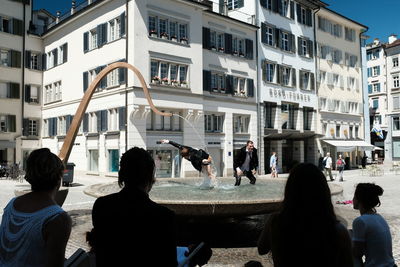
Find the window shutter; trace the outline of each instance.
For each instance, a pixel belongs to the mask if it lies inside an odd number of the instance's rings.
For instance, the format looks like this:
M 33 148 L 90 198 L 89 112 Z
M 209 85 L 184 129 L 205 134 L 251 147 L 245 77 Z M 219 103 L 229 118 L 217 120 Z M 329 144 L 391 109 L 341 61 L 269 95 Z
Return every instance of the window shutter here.
M 219 13 L 222 14 L 223 14 L 224 10 L 224 0 L 219 0 Z
M 281 84 L 282 80 L 282 66 L 277 64 L 276 66 L 277 72 L 277 84 Z
M 262 77 L 262 79 L 265 83 L 267 81 L 266 78 L 267 78 L 266 75 L 266 67 L 267 63 L 266 60 L 262 60 L 261 65 Z
M 282 1 L 281 0 L 277 0 L 277 13 L 282 14 Z
M 211 71 L 205 70 L 203 70 L 203 91 L 206 91 L 211 92 Z
M 208 28 L 203 27 L 202 35 L 203 39 L 203 48 L 206 49 L 210 49 L 210 29 Z
M 46 70 L 47 68 L 47 57 L 46 53 L 43 53 L 42 56 L 42 70 Z
M 296 69 L 294 68 L 293 67 L 291 71 L 292 79 L 292 87 L 296 87 L 297 83 L 296 78 Z
M 276 41 L 275 45 L 277 48 L 281 48 L 281 30 L 277 28 L 275 30 L 275 43 Z
M 306 9 L 306 25 L 311 26 L 312 26 L 312 22 L 311 9 Z
M 20 95 L 20 91 L 19 93 L 20 88 L 20 84 L 18 83 L 10 83 L 10 93 L 9 98 L 18 99 L 19 99 Z
M 100 132 L 101 130 L 101 111 L 96 111 L 95 114 L 96 114 L 97 126 L 97 132 Z
M 372 76 L 372 69 L 371 68 L 367 68 L 367 76 L 370 77 Z
M 89 47 L 89 32 L 84 32 L 83 37 L 83 51 L 86 52 L 88 51 Z
M 82 129 L 83 127 L 83 132 L 86 133 L 88 132 L 88 123 L 89 125 L 88 118 L 89 114 L 87 113 L 85 113 L 83 117 L 83 122 Z
M 267 27 L 265 23 L 261 23 L 261 40 L 263 43 L 267 43 L 266 33 L 267 29 Z
M 58 49 L 56 48 L 57 49 L 53 49 L 52 53 L 54 57 L 53 60 L 54 63 L 53 66 L 54 67 L 58 65 Z
M 247 39 L 245 40 L 246 52 L 246 58 L 251 59 L 253 59 L 253 40 Z
M 11 50 L 11 67 L 20 68 L 21 68 L 21 52 L 13 50 Z
M 233 76 L 231 75 L 227 75 L 226 78 L 226 94 L 234 94 L 233 89 Z
M 315 90 L 315 78 L 314 73 L 310 73 L 310 88 L 311 90 Z
M 68 133 L 68 131 L 71 125 L 73 118 L 73 116 L 71 115 L 67 115 L 66 118 L 66 133 Z
M 42 54 L 38 54 L 37 57 L 38 63 L 37 70 L 42 70 L 42 59 L 43 55 Z
M 225 46 L 225 50 L 223 51 L 227 54 L 231 54 L 232 52 L 232 35 L 227 33 L 225 33 L 224 36 Z
M 103 27 L 102 29 L 102 24 L 98 24 L 100 25 L 97 25 L 96 31 L 97 37 L 97 47 L 101 47 L 103 43 L 102 40 L 102 35 L 103 37 L 102 31 Z
M 267 0 L 260 0 L 260 5 L 265 8 L 267 8 Z
M 372 84 L 369 84 L 368 87 L 368 93 L 371 94 L 372 92 Z
M 28 136 L 29 134 L 29 119 L 24 118 L 23 121 L 23 128 L 22 135 L 24 136 Z
M 272 0 L 272 11 L 276 13 L 278 13 L 278 2 L 282 2 L 279 0 Z
M 56 118 L 53 118 L 54 123 L 53 124 L 53 135 L 56 136 L 57 136 L 58 132 L 57 131 L 58 118 L 54 117 Z
M 290 1 L 290 18 L 293 19 L 295 18 L 295 14 L 294 1 Z
M 63 60 L 62 64 L 63 63 L 67 62 L 68 56 L 68 43 L 64 43 L 66 44 L 63 44 Z
M 103 23 L 102 26 L 103 30 L 102 28 L 102 45 L 106 44 L 107 42 L 108 37 L 107 32 L 107 24 L 109 23 Z
M 294 53 L 296 52 L 295 48 L 296 50 L 295 40 L 295 38 L 296 40 L 295 35 L 291 34 L 289 34 L 289 39 L 290 51 Z
M 377 75 L 380 75 L 380 66 L 377 66 Z
M 106 88 L 107 86 L 107 74 L 105 77 L 104 76 L 100 82 L 100 88 Z M 106 67 L 106 65 L 101 66 L 99 67 L 99 71 L 98 73 Z
M 88 72 L 83 72 L 83 92 L 87 92 L 86 91 L 88 87 Z
M 124 35 L 125 35 L 125 10 L 120 16 L 120 37 Z
M 0 31 L 4 31 L 3 27 L 3 23 L 1 15 L 0 17 Z
M 254 97 L 254 83 L 253 79 L 247 79 L 247 93 L 248 97 Z
M 118 108 L 119 124 L 119 130 L 126 130 L 126 123 L 125 125 L 126 117 L 126 107 L 120 107 Z
M 24 21 L 13 18 L 12 21 L 12 33 L 16 35 L 22 36 L 24 35 L 23 28 L 23 22 Z
M 307 42 L 308 46 L 308 50 L 310 58 L 313 58 L 314 54 L 314 48 L 313 41 L 309 40 Z
M 244 7 L 244 0 L 238 0 L 238 8 Z
M 301 22 L 301 5 L 297 3 L 296 4 L 296 10 L 297 20 L 300 24 Z
M 30 103 L 31 87 L 30 85 L 25 85 L 25 102 Z
M 302 52 L 302 44 L 301 46 L 302 42 L 302 38 L 301 37 L 297 37 L 298 54 L 302 56 L 303 55 Z
M 101 110 L 101 131 L 103 132 L 107 131 L 108 128 L 107 125 L 108 127 L 107 122 L 107 110 Z
M 126 83 L 126 68 L 119 68 L 118 71 L 119 80 L 119 84 L 123 84 Z
M 9 132 L 16 132 L 16 116 L 14 115 L 7 115 L 7 122 L 6 120 L 7 130 Z
M 25 50 L 25 67 L 29 69 L 31 69 L 31 59 L 30 61 L 31 57 L 31 51 L 27 50 L 26 52 Z

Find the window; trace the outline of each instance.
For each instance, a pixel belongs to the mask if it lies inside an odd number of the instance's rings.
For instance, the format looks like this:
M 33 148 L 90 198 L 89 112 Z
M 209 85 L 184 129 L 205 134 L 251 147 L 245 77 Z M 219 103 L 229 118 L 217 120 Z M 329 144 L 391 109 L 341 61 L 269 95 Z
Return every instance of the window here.
M 394 97 L 393 95 L 393 109 L 396 110 L 400 109 L 400 97 L 399 95 L 395 95 Z
M 248 133 L 249 128 L 248 130 L 250 120 L 250 116 L 238 115 L 234 115 L 233 120 L 234 125 L 233 126 L 233 132 L 236 133 Z
M 379 126 L 382 122 L 381 115 L 377 115 L 375 116 L 374 117 L 374 124 L 379 124 Z
M 373 85 L 372 83 L 372 88 L 373 88 L 372 92 L 375 93 L 380 92 L 380 83 L 374 83 Z
M 225 81 L 225 75 L 221 73 L 211 73 L 211 89 L 215 92 L 225 93 L 226 88 Z
M 211 114 L 209 115 L 204 115 L 205 127 L 205 132 L 223 132 L 223 120 L 224 116 L 223 115 L 219 115 Z
M 319 76 L 319 82 L 320 84 L 324 84 L 326 80 L 326 75 L 328 74 L 324 71 L 320 71 Z
M 291 68 L 289 67 L 282 67 L 282 85 L 289 86 L 290 86 L 290 80 Z
M 177 42 L 178 41 L 182 43 L 187 43 L 188 39 L 188 27 L 187 23 L 180 22 L 174 19 L 170 18 L 152 15 L 148 17 L 149 29 L 149 34 L 151 37 L 155 37 L 169 40 Z
M 314 82 L 314 74 L 310 72 L 301 70 L 299 70 L 299 75 L 300 89 L 307 90 L 313 90 L 315 89 Z
M 65 134 L 66 136 L 66 130 L 67 132 L 66 126 L 67 128 L 66 121 L 66 117 L 64 116 L 62 116 L 58 118 L 58 135 L 64 136 Z
M 210 48 L 212 49 L 216 49 L 217 45 L 217 33 L 214 31 L 210 31 Z
M 399 65 L 399 58 L 398 57 L 394 57 L 393 59 L 392 57 L 392 63 L 393 67 L 398 67 Z
M 372 99 L 372 106 L 374 109 L 378 109 L 379 107 L 379 99 Z
M 98 39 L 97 29 L 95 28 L 89 31 L 89 50 L 91 50 L 97 48 L 97 43 L 98 43 L 97 39 Z
M 16 132 L 16 115 L 12 115 L 0 114 L 0 132 Z
M 355 31 L 356 30 L 352 29 L 345 27 L 345 39 L 352 42 L 355 42 Z
M 180 117 L 176 116 L 169 117 L 163 116 L 156 114 L 152 111 L 151 110 L 151 114 L 147 116 L 146 129 L 149 131 L 182 131 L 182 120 Z M 181 112 L 175 110 L 175 111 L 159 109 L 164 112 L 172 112 L 172 113 L 181 115 Z
M 273 37 L 274 35 L 273 31 L 274 29 L 270 27 L 267 26 L 266 29 L 266 43 L 271 46 L 275 45 L 274 44 L 274 41 Z
M 242 39 L 238 39 L 238 43 L 239 53 L 240 56 L 244 56 L 245 54 L 245 49 L 244 40 Z
M 357 67 L 358 57 L 354 55 L 350 55 L 350 57 L 349 66 L 354 68 Z
M 326 135 L 327 129 L 327 123 L 323 123 L 322 127 L 322 131 L 323 135 Z
M 375 66 L 373 67 L 372 68 L 372 74 L 373 76 L 377 76 L 380 75 L 380 66 Z
M 2 17 L 2 21 L 1 19 L 0 22 L 2 22 L 0 26 L 0 30 L 1 28 L 3 32 L 11 33 L 11 28 L 10 30 L 11 23 L 9 18 Z
M 9 66 L 11 61 L 10 59 L 10 55 L 9 51 L 4 49 L 0 49 L 0 65 L 5 66 Z
M 306 9 L 303 7 L 301 7 L 300 10 L 300 18 L 299 22 L 303 24 L 307 24 L 307 18 Z
M 338 24 L 334 24 L 333 27 L 333 35 L 340 38 L 341 36 L 342 38 L 342 26 Z
M 313 108 L 309 107 L 303 107 L 303 129 L 306 130 L 311 130 L 312 121 L 313 117 Z
M 151 60 L 151 82 L 154 84 L 159 84 L 176 86 L 178 85 L 182 86 L 187 87 L 188 83 L 188 66 L 186 65 L 171 63 L 155 60 Z
M 110 87 L 119 85 L 118 75 L 119 71 L 119 69 L 114 69 L 114 70 L 110 72 L 107 76 L 107 87 Z
M 28 130 L 28 135 L 31 136 L 38 136 L 38 122 L 39 124 L 38 120 L 35 120 L 29 119 Z
M 302 51 L 301 55 L 307 56 L 308 55 L 308 51 L 307 40 L 303 39 L 301 39 L 301 53 Z
M 397 74 L 393 76 L 393 87 L 395 88 L 399 88 L 400 86 L 400 81 L 399 74 Z
M 288 0 L 278 0 L 281 1 L 281 11 L 280 15 L 287 17 L 288 16 L 288 12 L 289 2 Z
M 266 102 L 265 105 L 265 128 L 274 128 L 275 117 L 276 107 L 276 103 L 274 103 Z
M 282 103 L 281 106 L 281 115 L 282 129 L 295 129 L 295 106 L 292 104 Z
M 285 32 L 281 32 L 281 49 L 283 49 L 285 51 L 290 51 L 289 42 L 289 34 Z
M 27 101 L 25 102 L 32 103 L 39 103 L 40 86 L 34 85 L 26 85 L 25 97 Z
M 342 51 L 338 50 L 333 50 L 333 62 L 337 64 L 341 64 L 342 62 Z
M 266 63 L 265 66 L 265 70 L 264 68 L 265 74 L 265 81 L 270 82 L 274 82 L 275 66 L 275 64 L 271 63 Z
M 227 4 L 228 8 L 228 10 L 232 10 L 238 8 L 240 8 L 244 6 L 244 1 L 242 0 L 228 0 Z
M 62 99 L 61 85 L 61 81 L 59 81 L 54 83 L 46 85 L 45 88 L 45 104 L 52 103 L 50 102 L 58 101 Z
M 108 171 L 111 172 L 118 172 L 119 168 L 119 153 L 120 155 L 119 149 L 111 149 L 109 150 L 108 151 Z
M 357 126 L 355 126 L 355 136 L 353 137 L 358 138 L 359 136 L 359 127 Z
M 108 22 L 109 26 L 109 35 L 108 39 L 109 41 L 113 41 L 119 38 L 120 36 L 120 31 L 121 23 L 120 18 L 116 18 Z
M 96 172 L 98 171 L 98 167 L 99 151 L 97 150 L 89 150 L 89 170 L 92 171 Z
M 20 95 L 20 84 L 16 83 L 6 82 L 0 82 L 0 98 L 19 99 Z
M 340 130 L 341 126 L 340 125 L 336 125 L 336 138 L 339 138 L 340 136 Z
M 119 129 L 119 109 L 115 108 L 108 110 L 108 127 L 107 127 L 109 131 L 118 131 Z
M 30 55 L 30 59 L 27 60 L 30 60 L 30 67 L 31 69 L 40 70 L 39 67 L 38 62 L 38 58 L 40 55 L 39 53 L 31 52 Z
M 354 89 L 355 85 L 355 78 L 353 77 L 348 77 L 348 89 Z
M 400 131 L 400 117 L 393 117 L 393 130 L 396 131 Z
M 353 138 L 353 126 L 349 126 L 349 138 Z
M 222 33 L 218 33 L 217 36 L 217 45 L 218 51 L 224 51 L 224 34 Z M 240 51 L 240 40 L 239 42 L 239 53 Z

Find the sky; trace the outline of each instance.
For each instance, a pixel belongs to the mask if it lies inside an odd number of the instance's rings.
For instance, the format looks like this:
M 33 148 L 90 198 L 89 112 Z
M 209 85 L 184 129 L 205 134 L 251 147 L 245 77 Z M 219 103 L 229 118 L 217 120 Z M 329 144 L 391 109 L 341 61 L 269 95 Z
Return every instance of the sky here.
M 400 0 L 378 0 L 380 1 L 372 0 L 321 0 L 330 5 L 327 7 L 340 14 L 368 27 L 370 29 L 364 34 L 370 36 L 369 43 L 375 38 L 379 38 L 383 42 L 387 42 L 389 34 L 398 34 L 400 39 L 400 23 L 397 21 L 400 9 Z M 69 10 L 71 6 L 71 0 L 33 0 L 33 9 L 45 8 L 54 15 L 58 9 L 63 14 Z M 76 0 L 77 4 L 81 3 L 83 0 Z

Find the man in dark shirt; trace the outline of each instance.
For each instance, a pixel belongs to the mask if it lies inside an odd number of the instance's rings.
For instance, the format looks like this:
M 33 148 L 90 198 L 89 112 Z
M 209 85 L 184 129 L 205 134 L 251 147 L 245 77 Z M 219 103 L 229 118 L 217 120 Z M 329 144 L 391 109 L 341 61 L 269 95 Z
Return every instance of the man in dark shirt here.
M 255 184 L 256 180 L 254 174 L 256 174 L 258 166 L 258 162 L 257 149 L 255 149 L 253 141 L 247 140 L 246 146 L 242 147 L 236 155 L 234 159 L 234 176 L 236 180 L 235 186 L 239 186 L 241 182 L 241 176 L 245 176 L 250 179 L 250 184 Z
M 155 180 L 154 176 L 155 166 L 154 161 L 149 153 L 142 148 L 134 147 L 123 154 L 120 163 L 118 182 L 122 188 L 120 192 L 101 197 L 95 201 L 92 212 L 93 230 L 92 244 L 96 257 L 97 266 L 173 266 L 177 266 L 175 217 L 174 213 L 168 209 L 152 201 L 148 195 Z

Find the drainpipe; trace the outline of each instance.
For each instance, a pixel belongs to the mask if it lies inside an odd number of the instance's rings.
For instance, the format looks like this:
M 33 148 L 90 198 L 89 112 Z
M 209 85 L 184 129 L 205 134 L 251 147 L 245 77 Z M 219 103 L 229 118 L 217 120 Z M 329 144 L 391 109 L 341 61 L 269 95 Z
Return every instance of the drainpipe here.
M 318 67 L 318 58 L 317 54 L 318 50 L 317 40 L 316 33 L 316 13 L 322 8 L 319 6 L 315 12 L 313 14 L 314 28 L 313 26 L 314 36 L 314 48 L 315 68 L 315 75 L 314 84 L 317 101 L 317 110 L 316 114 L 318 115 L 319 103 L 318 90 L 317 83 L 318 73 L 317 75 Z M 317 148 L 319 152 L 318 158 L 321 154 L 324 155 L 324 152 L 321 145 L 320 138 L 321 137 L 316 137 Z M 316 116 L 315 121 L 315 132 L 317 132 L 318 128 L 318 116 Z
M 259 147 L 258 152 L 258 159 L 261 159 L 261 151 L 265 152 L 264 151 L 264 148 L 260 147 L 261 145 L 262 136 L 261 119 L 261 113 L 260 96 L 261 84 L 259 72 L 258 43 L 258 30 L 256 30 L 255 33 L 255 45 L 256 43 L 255 50 L 256 69 L 257 85 L 257 90 L 255 90 L 256 95 L 257 111 L 257 120 L 258 118 L 257 127 L 257 131 L 258 135 L 257 140 L 258 138 L 257 143 Z M 258 5 L 259 1 L 255 0 L 255 21 L 254 23 L 257 27 L 259 24 L 259 12 Z M 259 175 L 261 170 L 261 169 L 259 166 L 258 171 Z
M 128 102 L 128 71 L 126 71 L 126 77 L 125 100 L 125 147 L 125 153 L 128 149 Z M 126 46 L 125 53 L 125 59 L 127 63 L 128 61 L 128 35 L 128 29 L 129 25 L 128 20 L 129 22 L 128 16 L 129 4 L 129 0 L 126 0 L 126 4 L 125 29 Z
M 23 36 L 22 58 L 22 79 L 21 86 L 22 84 L 21 93 L 21 136 L 23 136 L 24 130 L 24 111 L 25 91 L 25 68 L 26 64 L 25 60 L 30 60 L 25 57 L 26 42 L 26 17 L 25 15 L 26 5 L 24 1 L 22 1 L 23 7 Z M 14 163 L 16 160 L 16 153 L 14 153 Z M 22 139 L 21 142 L 22 144 Z

